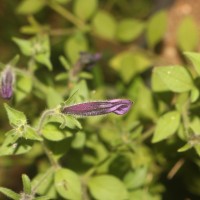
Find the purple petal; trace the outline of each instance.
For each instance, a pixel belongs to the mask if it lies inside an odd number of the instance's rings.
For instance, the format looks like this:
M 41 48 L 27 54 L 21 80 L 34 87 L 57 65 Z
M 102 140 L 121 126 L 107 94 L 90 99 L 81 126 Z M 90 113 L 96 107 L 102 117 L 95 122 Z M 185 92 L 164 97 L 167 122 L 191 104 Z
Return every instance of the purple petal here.
M 74 115 L 83 116 L 91 116 L 102 115 L 110 113 L 114 113 L 120 115 L 127 113 L 131 107 L 132 103 L 130 100 L 122 99 L 115 99 L 113 100 L 103 101 L 89 102 L 78 104 L 70 106 L 67 106 L 62 109 L 62 113 Z

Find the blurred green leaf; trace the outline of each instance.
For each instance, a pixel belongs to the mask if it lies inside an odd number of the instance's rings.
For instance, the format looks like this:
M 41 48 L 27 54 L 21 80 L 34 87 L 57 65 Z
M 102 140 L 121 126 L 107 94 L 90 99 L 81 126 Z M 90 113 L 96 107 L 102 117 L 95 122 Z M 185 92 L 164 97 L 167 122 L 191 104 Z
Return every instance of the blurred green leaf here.
M 141 167 L 135 170 L 136 171 L 131 171 L 126 174 L 123 180 L 124 183 L 128 189 L 135 189 L 144 185 L 145 182 L 147 177 L 147 168 L 145 167 Z
M 192 78 L 190 74 L 184 67 L 176 65 L 176 66 L 158 67 L 154 68 L 153 73 L 157 74 L 154 76 L 159 76 L 162 81 L 168 88 L 170 90 L 174 92 L 185 92 L 190 90 L 193 89 L 194 86 Z M 156 86 L 154 84 L 154 90 Z
M 177 44 L 179 48 L 183 51 L 191 51 L 195 49 L 198 45 L 199 41 L 199 32 L 198 27 L 193 18 L 189 16 L 182 19 L 182 20 L 177 29 Z
M 139 190 L 134 190 L 130 192 L 130 196 L 129 200 L 138 200 L 136 199 L 141 200 L 162 200 L 162 199 L 161 195 L 157 194 L 153 195 L 154 194 L 151 194 L 149 190 L 141 189 L 137 189 Z
M 188 143 L 185 144 L 185 145 L 178 149 L 178 152 L 182 152 L 186 151 L 191 148 L 192 148 L 192 145 Z
M 20 200 L 20 194 L 18 194 L 11 190 L 3 187 L 0 187 L 0 192 L 7 196 L 8 197 L 14 200 Z
M 128 83 L 135 75 L 144 71 L 149 67 L 150 67 L 151 63 L 150 59 L 145 55 L 141 53 L 129 52 L 123 52 L 114 57 L 110 62 L 111 66 L 116 70 L 118 71 L 120 76 L 121 76 L 125 83 Z
M 80 200 L 82 199 L 81 182 L 79 176 L 74 172 L 68 169 L 60 169 L 56 171 L 55 176 L 55 180 L 54 178 L 55 184 L 55 186 L 58 193 L 64 198 L 69 199 Z
M 24 115 L 25 114 L 12 108 L 8 105 L 5 102 L 4 106 L 6 110 L 8 116 L 9 122 L 11 126 L 18 126 L 23 125 L 27 123 L 26 116 Z
M 86 134 L 84 132 L 80 131 L 76 133 L 74 139 L 73 138 L 71 146 L 76 149 L 83 148 L 84 144 L 85 146 L 86 138 Z
M 93 177 L 90 179 L 88 183 L 89 189 L 92 195 L 95 199 L 99 199 L 114 200 L 123 200 L 128 199 L 128 193 L 125 187 L 125 186 L 120 180 L 113 176 L 109 175 L 98 175 L 100 176 Z
M 30 14 L 34 14 L 38 12 L 44 7 L 45 7 L 46 3 L 46 0 L 23 0 L 23 2 L 22 0 L 17 8 L 17 12 L 20 14 L 24 14 L 25 15 Z
M 194 87 L 195 88 L 191 90 L 191 94 L 190 98 L 192 103 L 196 102 L 198 99 L 200 95 L 198 88 Z
M 76 33 L 67 40 L 64 47 L 65 53 L 65 54 L 69 56 L 68 57 L 71 62 L 71 63 L 75 64 L 77 61 L 79 57 L 80 52 L 83 52 L 88 50 L 88 42 L 86 36 L 81 33 Z
M 91 18 L 91 17 L 95 12 L 98 6 L 98 0 L 87 0 L 87 4 L 85 1 L 81 0 L 76 0 L 74 4 L 74 13 L 81 19 L 86 21 L 87 20 Z
M 163 39 L 166 32 L 167 24 L 167 15 L 166 11 L 159 11 L 161 12 L 156 12 L 154 16 L 150 18 L 150 19 L 147 25 L 147 41 L 150 48 L 154 48 L 157 43 Z
M 54 123 L 55 124 L 51 123 L 46 124 L 43 128 L 42 131 L 41 130 L 43 136 L 47 139 L 53 141 L 59 141 L 72 136 L 72 134 L 69 130 L 65 129 L 61 129 Z
M 116 35 L 117 23 L 115 20 L 115 18 L 109 13 L 103 10 L 99 10 L 101 11 L 98 11 L 93 19 L 93 30 L 101 37 L 105 39 L 112 40 L 114 39 Z
M 22 174 L 23 189 L 23 192 L 26 194 L 31 194 L 31 182 L 29 178 L 26 174 Z
M 39 136 L 37 132 L 31 127 L 30 126 L 26 126 L 25 132 L 23 133 L 23 137 L 26 139 L 32 140 L 41 141 L 43 140 L 41 136 Z
M 62 102 L 63 102 L 63 98 L 62 97 L 54 88 L 50 87 L 49 86 L 47 93 L 46 99 L 48 107 L 49 108 L 53 108 L 57 106 Z
M 135 39 L 140 36 L 140 35 L 144 29 L 144 23 L 141 21 L 133 19 L 124 19 L 120 21 L 117 27 L 117 30 L 116 35 L 119 40 L 123 42 L 129 42 Z
M 200 74 L 200 54 L 199 53 L 189 52 L 184 52 L 184 54 L 192 63 L 195 69 L 198 74 L 199 76 Z
M 27 152 L 31 149 L 33 145 L 33 141 L 24 139 L 25 138 L 16 138 L 17 136 L 13 134 L 8 134 L 10 135 L 7 135 L 0 148 L 0 156 L 11 155 L 16 155 L 23 154 Z
M 153 143 L 158 142 L 165 139 L 170 136 L 174 134 L 178 128 L 180 121 L 180 113 L 176 111 L 171 111 L 167 113 L 166 113 L 162 116 L 159 118 L 152 141 Z
M 32 184 L 32 188 L 33 190 L 36 189 L 36 193 L 40 195 L 49 195 L 47 196 L 51 198 L 49 199 L 57 199 L 57 196 L 56 191 L 54 186 L 53 177 L 54 179 L 54 174 L 52 169 L 49 169 L 44 172 L 46 173 L 41 173 L 39 174 L 33 179 Z
M 64 56 L 60 56 L 59 59 L 63 66 L 67 71 L 71 69 L 71 67 L 68 61 Z
M 17 102 L 18 102 L 25 98 L 27 95 L 28 94 L 31 92 L 32 88 L 32 83 L 33 85 L 32 78 L 29 76 L 24 76 L 22 77 L 23 76 L 19 77 L 16 83 L 17 90 L 15 94 Z

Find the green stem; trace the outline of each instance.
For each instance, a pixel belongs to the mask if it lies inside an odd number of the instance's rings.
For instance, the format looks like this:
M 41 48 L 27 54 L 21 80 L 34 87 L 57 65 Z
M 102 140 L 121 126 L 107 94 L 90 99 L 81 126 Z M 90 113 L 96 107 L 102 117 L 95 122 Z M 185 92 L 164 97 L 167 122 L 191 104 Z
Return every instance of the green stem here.
M 155 127 L 156 126 L 154 126 L 150 128 L 145 132 L 143 133 L 139 140 L 139 142 L 142 142 L 148 138 L 154 133 Z
M 183 107 L 182 114 L 183 123 L 186 135 L 187 136 L 189 136 L 189 127 L 190 121 L 188 116 L 190 115 L 188 115 L 189 101 L 187 101 Z
M 57 12 L 58 13 L 66 19 L 72 23 L 77 27 L 81 29 L 85 26 L 84 22 L 83 22 L 72 14 L 72 13 L 65 9 L 63 7 L 56 3 L 51 2 L 51 3 L 48 4 L 50 8 Z

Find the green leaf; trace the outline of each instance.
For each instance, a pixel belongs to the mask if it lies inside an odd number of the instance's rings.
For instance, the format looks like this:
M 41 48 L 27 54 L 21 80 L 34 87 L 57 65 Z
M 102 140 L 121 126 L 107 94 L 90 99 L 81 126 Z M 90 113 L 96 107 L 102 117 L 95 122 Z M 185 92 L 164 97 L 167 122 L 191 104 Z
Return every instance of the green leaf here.
M 48 89 L 46 98 L 47 102 L 48 108 L 53 108 L 57 106 L 62 102 L 63 102 L 63 99 L 61 95 L 54 89 L 50 87 Z
M 67 71 L 68 71 L 72 68 L 71 67 L 68 61 L 64 56 L 60 56 L 59 59 L 61 63 L 66 70 Z
M 46 4 L 46 0 L 22 0 L 24 1 L 20 2 L 19 6 L 17 8 L 17 12 L 20 14 L 34 14 L 40 11 Z
M 114 17 L 109 13 L 105 11 L 101 10 L 100 12 L 99 10 L 93 19 L 93 30 L 101 37 L 105 39 L 112 40 L 115 38 L 117 26 L 117 22 L 116 22 Z
M 144 29 L 144 23 L 138 20 L 132 19 L 124 19 L 120 21 L 117 27 L 116 37 L 121 41 L 124 42 L 129 42 L 135 39 L 140 36 L 140 35 Z
M 26 174 L 23 174 L 22 176 L 23 188 L 23 192 L 26 194 L 31 194 L 31 182 L 29 178 Z
M 184 152 L 193 147 L 192 146 L 190 143 L 186 143 L 185 145 L 178 149 L 178 152 Z
M 27 95 L 28 94 L 31 92 L 32 88 L 32 78 L 29 76 L 25 76 L 18 78 L 18 79 L 16 83 L 17 84 L 16 88 L 17 86 L 16 96 L 17 102 L 18 102 L 25 98 Z
M 109 175 L 100 175 L 90 179 L 88 183 L 89 189 L 93 197 L 96 199 L 117 200 L 123 200 L 128 199 L 128 193 L 125 187 L 125 186 L 120 180 L 113 176 Z
M 71 145 L 73 148 L 77 149 L 81 148 L 85 145 L 86 139 L 86 134 L 83 132 L 80 131 L 76 133 Z
M 40 196 L 42 197 L 37 197 L 33 199 L 35 200 L 52 200 L 52 197 L 46 196 Z
M 194 86 L 192 78 L 190 74 L 184 67 L 180 66 L 176 66 L 158 67 L 154 68 L 153 73 L 155 73 L 157 77 L 158 75 L 162 81 L 168 88 L 170 90 L 174 92 L 186 92 L 192 89 L 193 89 Z M 155 86 L 154 87 L 155 89 Z
M 33 141 L 29 140 L 27 140 L 21 137 L 19 138 L 14 134 L 8 134 L 1 147 L 0 148 L 0 156 L 11 155 L 17 155 L 26 153 L 26 152 L 30 151 L 33 145 Z
M 25 125 L 27 123 L 26 116 L 24 115 L 25 114 L 12 108 L 8 105 L 5 102 L 4 106 L 6 110 L 8 116 L 9 122 L 11 126 L 16 126 Z
M 44 137 L 49 140 L 54 141 L 59 141 L 72 136 L 72 133 L 69 131 L 65 129 L 61 129 L 57 126 L 55 125 L 57 124 L 49 123 L 47 124 L 43 127 L 43 128 L 41 132 Z
M 95 12 L 98 6 L 98 0 L 87 0 L 87 3 L 84 2 L 86 1 L 80 0 L 76 0 L 74 4 L 74 13 L 81 19 L 85 21 L 89 19 Z
M 52 169 L 51 168 L 47 170 L 46 169 L 45 173 L 41 173 L 39 174 L 33 179 L 32 184 L 32 189 L 33 191 L 36 187 L 36 193 L 40 195 L 46 195 L 52 199 L 57 199 L 57 196 L 56 191 L 54 185 L 53 178 L 54 180 L 54 174 Z
M 149 67 L 151 66 L 151 62 L 149 58 L 145 55 L 141 53 L 128 52 L 124 52 L 120 54 L 119 54 L 112 59 L 110 63 L 113 68 L 118 71 L 120 76 L 121 76 L 125 83 L 128 83 L 135 75 L 144 71 Z
M 124 177 L 124 180 L 123 181 L 128 189 L 135 189 L 140 187 L 143 186 L 147 178 L 147 167 L 141 167 L 135 170 L 136 171 L 131 171 L 127 173 Z
M 75 64 L 79 58 L 80 54 L 80 52 L 83 52 L 88 50 L 88 41 L 85 36 L 81 33 L 76 33 L 78 34 L 75 34 L 69 38 L 66 42 L 64 47 L 65 53 L 65 54 L 68 55 L 69 60 L 70 58 L 71 63 Z
M 197 25 L 192 17 L 188 16 L 183 19 L 179 25 L 178 29 L 177 30 L 177 43 L 179 47 L 182 51 L 191 51 L 195 49 L 198 45 L 199 39 L 199 34 L 198 25 Z
M 191 94 L 190 98 L 192 103 L 196 102 L 198 99 L 200 95 L 200 93 L 198 89 L 199 88 L 193 87 L 195 88 L 191 90 Z
M 68 169 L 60 169 L 56 171 L 55 176 L 55 180 L 54 178 L 55 184 L 55 186 L 58 193 L 64 198 L 69 199 L 80 200 L 82 199 L 81 182 L 79 176 L 74 172 Z
M 20 200 L 20 195 L 9 189 L 2 187 L 0 187 L 0 192 L 7 196 L 8 197 L 14 200 Z
M 154 48 L 157 43 L 164 37 L 166 31 L 167 25 L 167 15 L 166 11 L 159 11 L 161 12 L 157 12 L 153 17 L 151 17 L 147 25 L 147 41 L 150 48 Z
M 184 52 L 184 54 L 192 63 L 195 69 L 198 74 L 199 76 L 200 74 L 200 54 L 199 53 L 189 52 Z
M 25 132 L 23 133 L 23 137 L 26 139 L 32 140 L 41 141 L 43 140 L 41 136 L 39 136 L 37 132 L 31 127 L 30 126 L 26 126 Z
M 152 141 L 153 143 L 158 142 L 167 138 L 175 133 L 178 128 L 180 121 L 180 113 L 176 111 L 170 111 L 159 118 L 155 131 Z

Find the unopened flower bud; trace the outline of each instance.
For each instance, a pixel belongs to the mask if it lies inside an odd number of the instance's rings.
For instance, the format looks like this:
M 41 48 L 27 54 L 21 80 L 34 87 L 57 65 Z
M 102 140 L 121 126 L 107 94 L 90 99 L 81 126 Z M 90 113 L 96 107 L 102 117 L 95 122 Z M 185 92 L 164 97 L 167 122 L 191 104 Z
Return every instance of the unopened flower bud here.
M 13 71 L 10 66 L 9 64 L 2 72 L 1 74 L 0 85 L 0 91 L 2 98 L 6 99 L 10 99 L 12 97 L 13 91 L 13 87 L 15 76 Z

